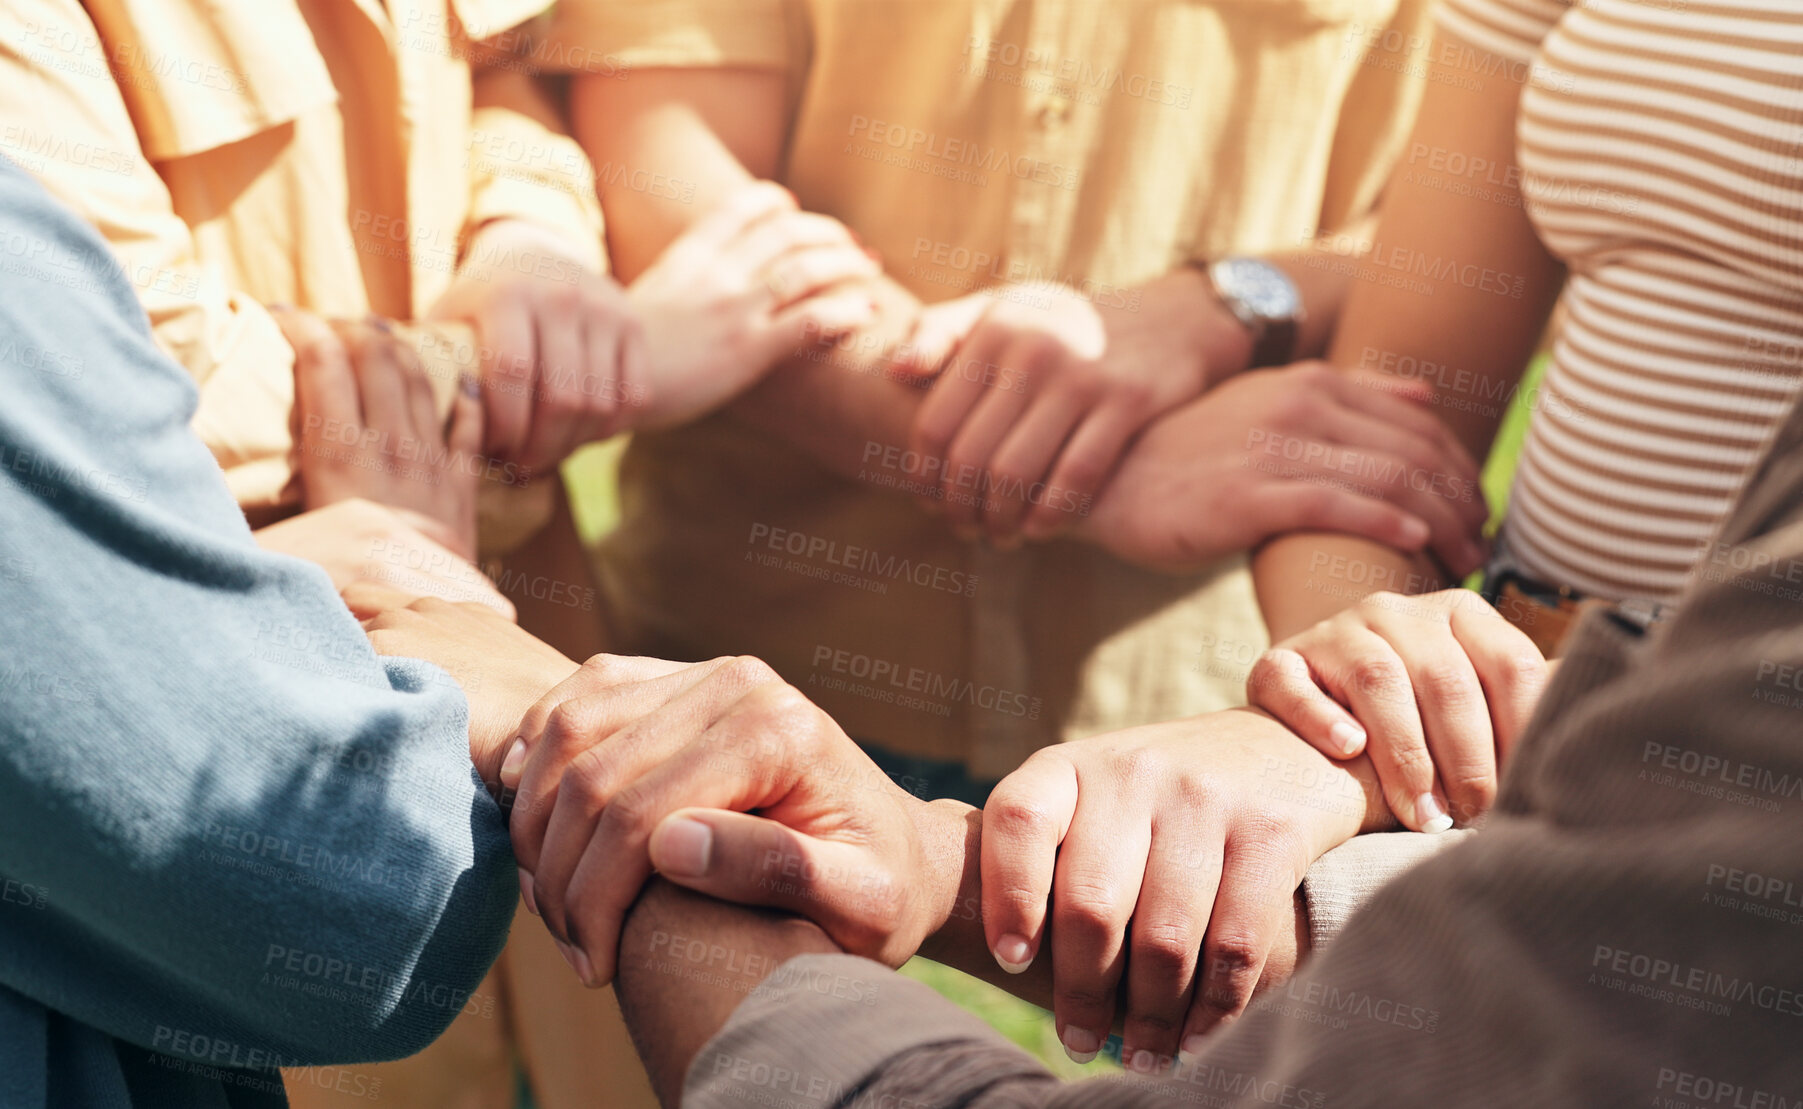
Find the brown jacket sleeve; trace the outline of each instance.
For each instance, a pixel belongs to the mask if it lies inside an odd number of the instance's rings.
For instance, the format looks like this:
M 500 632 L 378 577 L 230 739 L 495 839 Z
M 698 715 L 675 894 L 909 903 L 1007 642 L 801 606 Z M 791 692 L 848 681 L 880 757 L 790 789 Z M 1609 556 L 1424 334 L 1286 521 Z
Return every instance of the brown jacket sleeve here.
M 871 1004 L 823 995 L 796 973 L 743 1007 L 690 1071 L 691 1105 L 745 1105 L 779 1065 L 841 1083 L 848 1096 L 828 1104 L 1101 1107 L 1154 1105 L 1380 1107 L 1796 1105 L 1803 1092 L 1803 735 L 1803 411 L 1793 412 L 1670 621 L 1647 634 L 1613 612 L 1587 617 L 1510 766 L 1498 810 L 1483 832 L 1412 869 L 1372 897 L 1335 944 L 1171 1077 L 1055 1085 L 1019 1051 L 917 986 L 887 981 Z

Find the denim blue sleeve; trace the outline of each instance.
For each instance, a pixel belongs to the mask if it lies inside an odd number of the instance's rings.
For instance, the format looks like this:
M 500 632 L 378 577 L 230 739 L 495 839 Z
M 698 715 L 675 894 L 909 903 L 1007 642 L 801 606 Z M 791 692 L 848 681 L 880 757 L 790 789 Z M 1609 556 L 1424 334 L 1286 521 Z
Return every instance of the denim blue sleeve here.
M 135 293 L 99 238 L 0 158 L 0 985 L 128 1043 L 222 1066 L 253 1067 L 398 1057 L 421 1049 L 447 1025 L 479 983 L 503 942 L 517 897 L 505 825 L 468 760 L 466 701 L 446 674 L 418 660 L 379 660 L 319 568 L 258 549 L 209 454 L 186 427 L 196 401 L 189 378 L 155 349 Z

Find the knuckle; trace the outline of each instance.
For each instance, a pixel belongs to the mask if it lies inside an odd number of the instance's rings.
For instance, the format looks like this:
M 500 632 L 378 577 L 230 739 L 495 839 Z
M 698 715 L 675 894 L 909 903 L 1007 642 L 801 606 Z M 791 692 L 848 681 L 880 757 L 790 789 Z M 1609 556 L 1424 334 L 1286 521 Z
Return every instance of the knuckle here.
M 1122 933 L 1126 915 L 1117 908 L 1119 901 L 1118 890 L 1104 878 L 1083 877 L 1071 881 L 1058 898 L 1054 914 L 1054 925 L 1057 931 L 1087 947 L 1112 946 L 1113 941 Z
M 1365 656 L 1353 662 L 1350 669 L 1349 684 L 1354 691 L 1378 701 L 1391 702 L 1412 698 L 1412 690 L 1406 673 L 1396 661 L 1380 656 Z
M 1056 822 L 1049 808 L 1037 798 L 1011 790 L 993 795 L 983 811 L 983 823 L 986 834 L 991 832 L 1008 838 L 1036 840 L 1049 837 L 1056 831 Z
M 1132 958 L 1160 980 L 1179 981 L 1199 956 L 1199 946 L 1194 921 L 1187 919 L 1175 919 L 1142 926 L 1133 943 Z
M 720 680 L 736 687 L 746 689 L 773 681 L 777 676 L 774 670 L 762 660 L 754 656 L 740 655 L 728 657 L 715 672 L 715 676 Z
M 1463 710 L 1483 701 L 1474 676 L 1465 669 L 1451 664 L 1436 661 L 1422 666 L 1414 678 L 1413 684 L 1420 700 L 1453 711 Z
M 638 786 L 632 785 L 619 790 L 607 801 L 600 818 L 597 834 L 618 842 L 633 842 L 649 833 L 649 823 L 655 812 L 653 799 Z

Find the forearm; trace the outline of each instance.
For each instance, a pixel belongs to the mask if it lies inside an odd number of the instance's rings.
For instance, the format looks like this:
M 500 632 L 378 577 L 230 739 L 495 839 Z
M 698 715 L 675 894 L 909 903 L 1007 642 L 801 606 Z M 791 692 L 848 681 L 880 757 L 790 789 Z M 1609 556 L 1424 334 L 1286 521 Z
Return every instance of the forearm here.
M 724 1025 L 734 1010 L 781 964 L 797 955 L 836 953 L 840 950 L 818 927 L 796 917 L 724 904 L 654 878 L 631 910 L 623 929 L 615 992 L 637 1048 L 663 1105 L 680 1104 L 684 1077 L 698 1052 Z
M 1372 541 L 1336 533 L 1303 532 L 1280 536 L 1255 551 L 1251 564 L 1254 584 L 1271 642 L 1279 642 L 1318 623 L 1374 593 L 1385 591 L 1410 595 L 1431 592 L 1453 584 L 1434 559 L 1425 553 L 1409 554 Z
M 593 77 L 577 77 L 569 90 L 572 131 L 595 165 L 613 271 L 623 283 L 630 283 L 688 228 L 735 191 L 758 179 L 774 176 L 781 153 L 784 123 L 782 77 L 778 71 L 727 67 L 719 70 L 650 69 L 635 73 L 630 81 Z

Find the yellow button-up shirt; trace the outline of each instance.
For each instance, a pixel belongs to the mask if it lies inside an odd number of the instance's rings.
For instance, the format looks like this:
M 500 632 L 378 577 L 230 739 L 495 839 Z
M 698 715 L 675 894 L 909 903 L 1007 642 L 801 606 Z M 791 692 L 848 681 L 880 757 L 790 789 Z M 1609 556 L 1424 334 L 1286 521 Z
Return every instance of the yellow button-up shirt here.
M 806 207 L 840 218 L 883 255 L 890 275 L 930 302 L 1002 282 L 1066 282 L 1101 302 L 1131 307 L 1134 287 L 1191 258 L 1291 248 L 1369 215 L 1407 135 L 1420 91 L 1431 0 L 563 0 L 552 33 L 628 66 L 775 66 L 788 74 L 794 110 L 783 179 Z M 1094 732 L 1241 704 L 1245 670 L 1266 639 L 1242 558 L 1189 578 L 1143 573 L 1078 542 L 1057 541 L 1008 555 L 964 546 L 904 498 L 833 477 L 798 453 L 717 418 L 686 430 L 636 439 L 625 464 L 624 524 L 607 548 L 605 575 L 623 625 L 650 647 L 698 656 L 728 651 L 762 654 L 824 705 L 856 736 L 905 753 L 967 760 L 977 775 L 1003 774 L 1038 746 Z
M 418 318 L 447 290 L 470 230 L 491 219 L 518 216 L 566 230 L 572 245 L 595 244 L 591 262 L 599 266 L 600 217 L 587 160 L 573 142 L 510 110 L 471 110 L 471 38 L 501 32 L 542 12 L 550 0 L 268 0 L 237 5 L 177 0 L 10 0 L 0 39 L 0 148 L 101 229 L 136 285 L 159 342 L 196 377 L 202 394 L 194 428 L 214 451 L 240 504 L 254 514 L 292 502 L 292 352 L 263 305 L 285 303 L 331 315 Z

